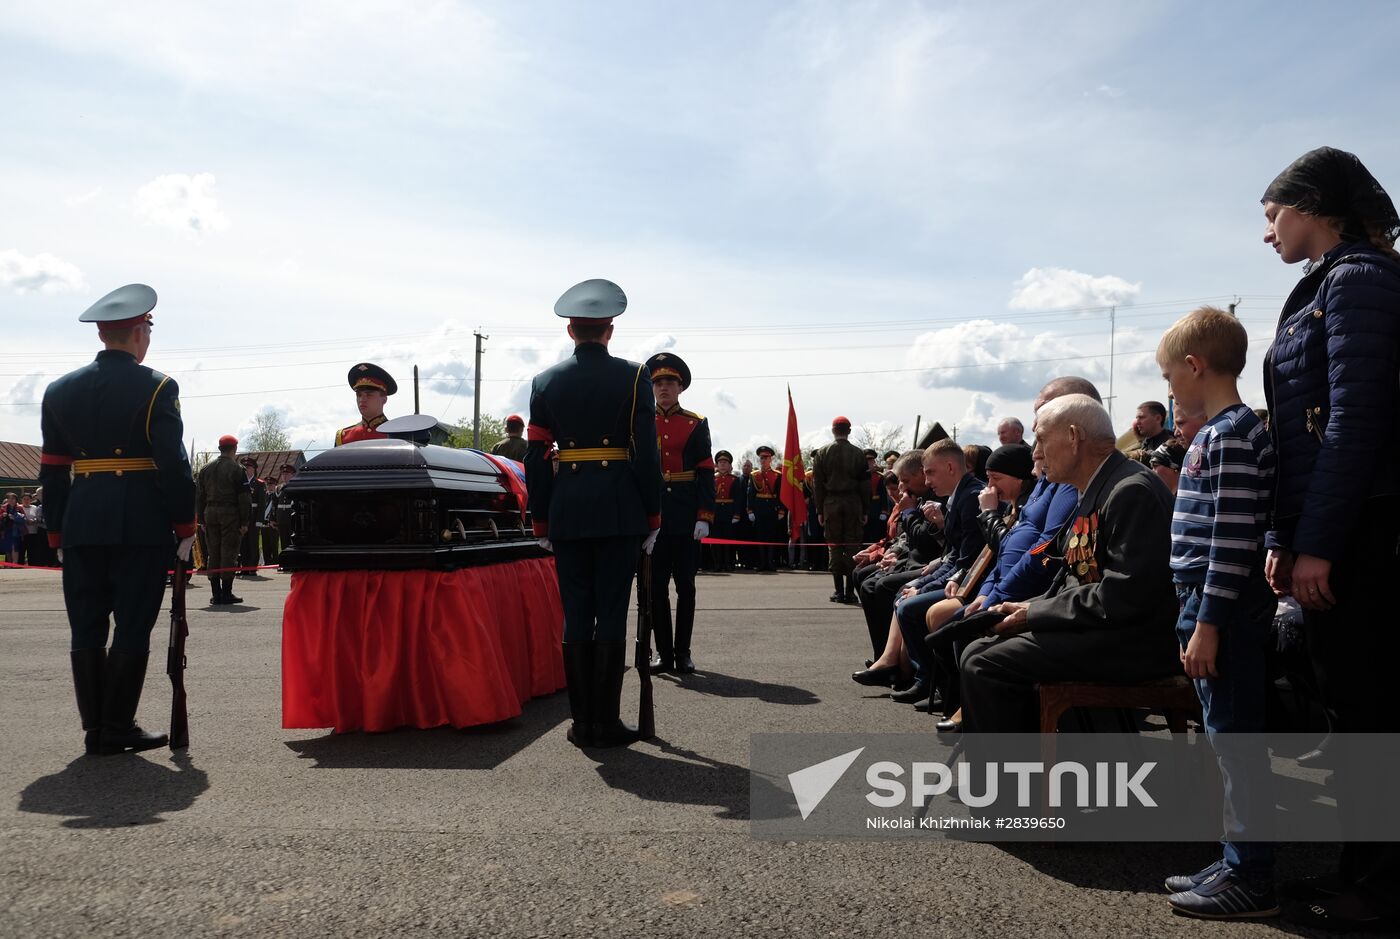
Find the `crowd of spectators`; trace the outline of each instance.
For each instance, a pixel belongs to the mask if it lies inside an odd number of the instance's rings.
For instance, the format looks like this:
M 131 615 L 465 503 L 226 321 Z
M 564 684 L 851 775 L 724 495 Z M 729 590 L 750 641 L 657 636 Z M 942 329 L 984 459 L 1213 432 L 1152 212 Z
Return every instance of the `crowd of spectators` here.
M 1386 585 L 1400 577 L 1400 437 L 1376 431 L 1400 413 L 1400 224 L 1390 198 L 1354 155 L 1324 147 L 1306 154 L 1280 174 L 1263 196 L 1267 242 L 1285 263 L 1306 262 L 1303 277 L 1285 304 L 1263 366 L 1267 411 L 1241 402 L 1236 381 L 1246 366 L 1247 334 L 1233 315 L 1210 307 L 1191 312 L 1164 334 L 1156 357 L 1174 398 L 1174 430 L 1160 402 L 1143 402 L 1132 421 L 1136 446 L 1124 454 L 1095 387 L 1080 377 L 1049 381 L 1035 403 L 1033 452 L 1014 440 L 1011 420 L 981 474 L 974 454 L 943 444 L 902 455 L 896 465 L 897 497 L 886 537 L 859 556 L 858 589 L 873 655 L 852 677 L 862 685 L 893 688 L 890 698 L 942 715 L 939 731 L 964 734 L 1038 730 L 1037 688 L 1044 682 L 1087 681 L 1129 684 L 1184 675 L 1195 684 L 1225 787 L 1225 834 L 1219 859 L 1197 873 L 1166 878 L 1173 910 L 1204 918 L 1266 917 L 1280 912 L 1272 843 L 1246 837 L 1272 809 L 1267 751 L 1234 742 L 1272 726 L 1283 652 L 1301 654 L 1302 667 L 1286 673 L 1294 690 L 1315 695 L 1332 731 L 1333 779 L 1344 843 L 1339 871 L 1284 885 L 1294 920 L 1323 929 L 1400 930 L 1400 845 L 1369 840 L 1374 820 L 1388 816 L 1390 796 L 1378 773 L 1365 771 L 1360 732 L 1394 733 L 1400 722 L 1387 697 L 1400 640 L 1386 612 Z M 1301 619 L 1302 643 L 1286 625 Z

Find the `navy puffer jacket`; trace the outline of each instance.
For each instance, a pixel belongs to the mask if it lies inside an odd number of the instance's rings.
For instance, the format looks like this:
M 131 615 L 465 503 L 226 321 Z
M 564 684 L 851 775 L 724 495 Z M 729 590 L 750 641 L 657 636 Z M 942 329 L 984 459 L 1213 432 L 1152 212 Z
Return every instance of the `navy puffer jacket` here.
M 1400 439 L 1396 426 L 1400 408 L 1400 265 L 1365 241 L 1334 247 L 1295 287 L 1284 306 L 1273 343 L 1265 358 L 1264 379 L 1270 414 L 1270 429 L 1279 464 L 1269 545 L 1334 561 L 1342 556 L 1357 524 L 1395 524 L 1395 518 L 1376 518 L 1365 503 L 1374 498 L 1400 492 Z

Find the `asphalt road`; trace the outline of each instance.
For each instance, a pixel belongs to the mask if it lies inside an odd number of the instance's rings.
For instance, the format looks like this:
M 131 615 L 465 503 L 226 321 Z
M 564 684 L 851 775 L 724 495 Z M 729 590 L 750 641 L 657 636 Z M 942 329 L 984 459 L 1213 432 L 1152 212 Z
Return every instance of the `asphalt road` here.
M 567 703 L 563 693 L 529 703 L 521 717 L 489 728 L 340 735 L 280 729 L 280 615 L 290 578 L 285 573 L 237 583 L 243 607 L 206 608 L 207 588 L 190 591 L 189 687 L 192 747 L 179 757 L 166 750 L 110 758 L 84 757 L 68 669 L 66 624 L 57 574 L 6 570 L 0 581 L 0 936 L 346 935 L 623 936 L 797 935 L 805 936 L 1239 936 L 1297 932 L 1286 924 L 1202 924 L 1172 915 L 1159 888 L 1164 875 L 1198 869 L 1216 856 L 1213 844 L 992 845 L 954 841 L 771 842 L 752 839 L 747 822 L 749 733 L 761 731 L 930 731 L 930 719 L 849 681 L 869 649 L 859 610 L 827 603 L 828 578 L 796 573 L 702 577 L 694 677 L 656 679 L 658 739 L 623 750 L 583 753 L 566 742 Z M 141 714 L 147 728 L 163 728 L 170 698 L 160 653 L 153 658 Z M 1281 875 L 1299 877 L 1332 860 L 1329 846 L 1289 846 L 1281 857 Z M 636 701 L 630 674 L 625 701 Z

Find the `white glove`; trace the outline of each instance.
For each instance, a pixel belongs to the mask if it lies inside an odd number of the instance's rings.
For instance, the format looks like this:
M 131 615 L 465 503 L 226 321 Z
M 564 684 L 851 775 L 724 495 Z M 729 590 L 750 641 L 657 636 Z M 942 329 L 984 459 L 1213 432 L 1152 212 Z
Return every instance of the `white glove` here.
M 195 536 L 191 535 L 181 539 L 177 547 L 176 553 L 178 558 L 186 563 L 190 562 L 192 555 L 192 547 L 195 540 Z
M 693 535 L 694 539 L 698 541 L 708 537 L 710 533 L 710 526 L 708 522 L 703 520 L 697 520 Z
M 750 511 L 747 515 L 750 522 L 756 522 L 756 517 L 754 512 Z
M 547 538 L 537 538 L 537 544 L 543 549 L 552 553 L 552 542 Z
M 645 538 L 642 544 L 642 548 L 645 554 L 651 555 L 659 535 L 660 529 L 652 529 Z
M 60 547 L 56 549 L 56 556 L 59 563 L 61 565 L 63 561 L 64 555 L 64 549 Z

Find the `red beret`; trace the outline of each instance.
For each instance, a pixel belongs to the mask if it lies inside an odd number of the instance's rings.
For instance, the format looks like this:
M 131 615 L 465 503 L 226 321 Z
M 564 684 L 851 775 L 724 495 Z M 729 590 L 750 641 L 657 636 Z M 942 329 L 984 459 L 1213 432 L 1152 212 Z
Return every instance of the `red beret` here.
M 220 449 L 231 447 L 238 447 L 238 439 L 231 435 L 225 435 L 219 438 L 218 445 Z
M 841 425 L 851 426 L 851 421 L 846 416 L 838 415 L 832 420 L 832 426 Z
M 505 423 L 508 425 L 514 424 L 523 426 L 525 422 L 521 416 L 517 414 L 511 414 L 506 419 Z

